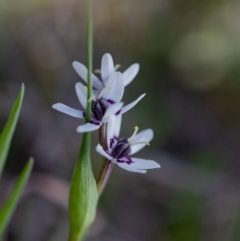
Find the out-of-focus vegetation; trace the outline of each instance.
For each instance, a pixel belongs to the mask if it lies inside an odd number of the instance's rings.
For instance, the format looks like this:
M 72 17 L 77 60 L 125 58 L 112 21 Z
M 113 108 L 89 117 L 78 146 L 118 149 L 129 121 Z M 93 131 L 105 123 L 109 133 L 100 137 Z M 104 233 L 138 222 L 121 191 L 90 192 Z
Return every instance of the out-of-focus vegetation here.
M 240 237 L 239 227 L 240 223 L 240 81 L 240 2 L 235 0 L 224 1 L 154 0 L 102 0 L 94 2 L 94 68 L 99 69 L 102 55 L 107 52 L 111 53 L 116 64 L 120 63 L 122 72 L 132 63 L 139 62 L 141 67 L 136 79 L 126 89 L 124 103 L 130 102 L 142 93 L 147 92 L 145 99 L 123 118 L 124 129 L 123 136 L 129 136 L 137 124 L 141 129 L 152 127 L 156 133 L 150 147 L 140 153 L 141 156 L 158 161 L 163 167 L 159 170 L 150 171 L 145 176 L 125 172 L 116 168 L 101 199 L 96 220 L 89 234 L 88 241 L 129 241 L 238 241 Z M 85 17 L 83 1 L 72 0 L 30 1 L 20 1 L 0 1 L 0 126 L 3 126 L 20 83 L 24 82 L 26 87 L 26 97 L 15 138 L 5 174 L 0 185 L 0 204 L 4 199 L 12 184 L 12 180 L 19 172 L 28 156 L 36 157 L 35 169 L 19 207 L 8 229 L 5 240 L 44 241 L 66 240 L 68 231 L 67 203 L 69 182 L 78 153 L 82 136 L 74 132 L 80 120 L 66 116 L 51 109 L 52 103 L 61 102 L 77 108 L 81 108 L 73 88 L 76 82 L 81 81 L 70 64 L 75 60 L 85 63 Z M 92 158 L 95 174 L 100 170 L 101 158 L 94 151 L 97 135 L 93 134 L 94 141 Z
M 30 159 L 22 171 L 11 193 L 7 199 L 4 204 L 0 209 L 0 238 L 2 238 L 7 227 L 19 201 L 24 188 L 31 172 L 34 160 Z M 14 104 L 6 124 L 4 128 L 0 134 L 0 180 L 2 175 L 5 165 L 11 142 L 16 126 L 20 112 L 24 95 L 24 85 L 22 85 L 21 89 L 17 98 Z

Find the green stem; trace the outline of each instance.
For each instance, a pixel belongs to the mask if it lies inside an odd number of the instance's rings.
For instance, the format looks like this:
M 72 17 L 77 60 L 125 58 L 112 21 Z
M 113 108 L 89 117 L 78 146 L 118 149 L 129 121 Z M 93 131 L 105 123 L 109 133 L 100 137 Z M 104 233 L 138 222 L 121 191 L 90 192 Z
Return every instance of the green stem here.
M 70 187 L 69 202 L 69 208 L 70 230 L 69 241 L 79 241 L 83 239 L 88 229 L 94 220 L 95 216 L 97 203 L 98 199 L 96 183 L 95 179 L 92 172 L 90 156 L 90 152 L 91 136 L 89 132 L 84 133 L 78 159 L 76 164 L 74 170 Z M 92 93 L 92 63 L 93 41 L 92 18 L 92 0 L 86 0 L 87 26 L 87 66 L 88 70 L 87 81 L 87 99 L 90 100 Z M 85 123 L 90 122 L 91 118 L 91 102 L 87 101 L 86 116 Z
M 91 98 L 92 94 L 92 80 L 91 75 L 92 71 L 92 67 L 93 43 L 93 36 L 92 17 L 92 0 L 86 0 L 86 4 L 87 20 L 87 59 L 88 77 L 87 87 L 88 91 L 88 100 Z M 86 116 L 86 122 L 89 122 L 91 119 L 91 102 L 88 101 L 87 103 Z

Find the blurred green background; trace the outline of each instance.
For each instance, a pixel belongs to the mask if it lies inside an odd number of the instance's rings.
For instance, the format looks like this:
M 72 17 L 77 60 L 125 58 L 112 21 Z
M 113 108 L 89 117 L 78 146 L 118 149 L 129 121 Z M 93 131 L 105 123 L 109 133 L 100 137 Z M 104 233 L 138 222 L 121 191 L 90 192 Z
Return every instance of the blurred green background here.
M 96 220 L 89 233 L 86 241 L 240 241 L 240 235 L 240 43 L 240 1 L 234 0 L 223 1 L 217 0 L 147 0 L 95 0 L 94 5 L 94 69 L 100 68 L 102 54 L 109 52 L 113 57 L 115 64 L 121 64 L 120 72 L 135 62 L 140 63 L 140 72 L 132 83 L 126 88 L 124 102 L 128 103 L 134 100 L 141 94 L 147 92 L 146 97 L 133 109 L 123 117 L 122 136 L 130 136 L 133 132 L 133 126 L 138 125 L 140 129 L 153 128 L 156 135 L 150 145 L 135 156 L 156 160 L 163 168 L 150 171 L 145 175 L 133 174 L 115 167 L 110 180 L 100 201 Z M 69 184 L 81 141 L 81 135 L 75 131 L 82 121 L 57 112 L 51 108 L 52 104 L 61 102 L 73 107 L 81 108 L 75 93 L 75 83 L 81 80 L 72 68 L 71 63 L 76 60 L 85 64 L 86 46 L 84 1 L 76 0 L 0 0 L 0 127 L 3 127 L 22 82 L 26 83 L 26 92 L 22 110 L 11 148 L 6 170 L 0 185 L 0 205 L 4 202 L 18 174 L 30 155 L 36 159 L 34 170 L 17 210 L 7 231 L 4 241 L 67 241 L 68 229 L 67 204 Z M 93 151 L 97 143 L 97 134 L 93 133 L 92 158 L 94 173 L 98 174 L 101 164 L 101 158 Z

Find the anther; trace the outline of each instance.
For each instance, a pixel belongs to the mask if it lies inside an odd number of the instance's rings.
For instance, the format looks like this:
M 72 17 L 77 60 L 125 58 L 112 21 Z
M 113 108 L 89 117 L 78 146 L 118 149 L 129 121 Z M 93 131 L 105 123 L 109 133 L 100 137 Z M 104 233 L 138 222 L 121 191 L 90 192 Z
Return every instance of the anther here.
M 96 100 L 92 95 L 88 100 L 88 102 L 95 101 Z
M 98 99 L 100 99 L 105 91 L 110 90 L 112 89 L 110 87 L 106 87 L 104 88 L 103 88 L 98 97 Z
M 121 66 L 122 65 L 119 64 L 115 65 L 114 71 L 115 69 L 115 71 L 119 69 Z
M 95 73 L 101 74 L 101 70 L 99 69 L 95 69 L 94 72 Z

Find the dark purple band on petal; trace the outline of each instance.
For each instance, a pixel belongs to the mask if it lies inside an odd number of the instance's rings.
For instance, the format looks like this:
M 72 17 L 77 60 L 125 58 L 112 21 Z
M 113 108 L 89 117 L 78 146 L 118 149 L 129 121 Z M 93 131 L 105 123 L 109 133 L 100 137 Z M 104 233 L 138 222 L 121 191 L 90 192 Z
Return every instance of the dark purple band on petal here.
M 115 141 L 114 138 L 110 138 L 110 146 L 111 150 Z
M 83 116 L 85 119 L 86 115 L 86 112 L 83 112 Z
M 115 115 L 119 115 L 121 111 L 121 109 L 115 113 Z
M 121 163 L 125 163 L 129 164 L 129 165 L 133 163 L 132 159 L 129 157 L 122 157 L 124 158 L 117 159 L 117 162 Z
M 112 99 L 107 99 L 107 102 L 111 104 L 115 104 L 115 101 L 111 100 Z
M 91 121 L 89 122 L 96 125 L 100 125 L 102 123 L 95 121 Z

